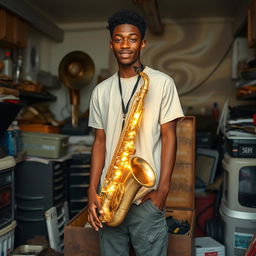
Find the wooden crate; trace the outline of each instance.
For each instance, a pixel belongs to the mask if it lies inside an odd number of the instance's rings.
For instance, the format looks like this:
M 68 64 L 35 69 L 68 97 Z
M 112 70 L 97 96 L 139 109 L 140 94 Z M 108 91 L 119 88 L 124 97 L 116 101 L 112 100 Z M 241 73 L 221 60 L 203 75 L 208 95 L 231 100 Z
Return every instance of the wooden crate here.
M 166 203 L 167 211 L 166 215 L 171 216 L 180 221 L 188 221 L 191 227 L 189 232 L 185 235 L 173 234 L 169 235 L 168 256 L 189 256 L 193 255 L 192 244 L 194 230 L 195 210 L 194 182 L 195 170 L 195 117 L 189 116 L 178 122 L 177 131 L 177 153 L 175 165 L 171 181 L 170 190 Z
M 95 231 L 91 228 L 85 227 L 87 220 L 87 209 L 85 208 L 77 214 L 64 228 L 64 256 L 100 256 L 99 237 L 99 233 Z

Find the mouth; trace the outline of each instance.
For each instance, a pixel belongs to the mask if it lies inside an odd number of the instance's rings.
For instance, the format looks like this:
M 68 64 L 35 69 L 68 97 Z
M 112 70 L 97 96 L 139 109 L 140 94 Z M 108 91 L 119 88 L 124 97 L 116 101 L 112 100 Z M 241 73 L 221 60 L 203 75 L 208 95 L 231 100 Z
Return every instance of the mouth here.
M 123 51 L 119 52 L 119 53 L 122 58 L 129 58 L 131 56 L 132 52 L 130 51 Z

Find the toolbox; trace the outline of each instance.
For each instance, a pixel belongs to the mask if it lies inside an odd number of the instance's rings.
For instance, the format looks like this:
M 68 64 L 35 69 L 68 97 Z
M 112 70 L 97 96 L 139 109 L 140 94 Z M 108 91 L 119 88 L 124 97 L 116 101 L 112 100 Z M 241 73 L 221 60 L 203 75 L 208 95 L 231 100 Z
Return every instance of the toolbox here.
M 22 145 L 23 145 L 22 149 L 28 154 L 26 155 L 33 156 L 49 158 L 59 158 L 67 154 L 68 140 L 68 135 L 56 134 L 49 133 L 31 132 L 22 132 Z
M 170 190 L 166 204 L 166 217 L 171 216 L 180 221 L 186 221 L 189 223 L 190 227 L 189 231 L 184 234 L 169 234 L 168 252 L 168 256 L 189 256 L 193 255 L 192 248 L 192 244 L 194 228 L 195 211 L 194 208 L 194 180 L 195 158 L 195 118 L 191 116 L 184 118 L 178 122 L 177 129 L 177 153 L 176 162 L 171 182 Z M 67 224 L 64 229 L 64 256 L 87 256 L 91 255 L 98 256 L 100 255 L 99 241 L 99 234 L 91 228 L 87 222 L 87 211 L 85 207 L 75 216 Z M 131 249 L 130 256 L 134 255 Z

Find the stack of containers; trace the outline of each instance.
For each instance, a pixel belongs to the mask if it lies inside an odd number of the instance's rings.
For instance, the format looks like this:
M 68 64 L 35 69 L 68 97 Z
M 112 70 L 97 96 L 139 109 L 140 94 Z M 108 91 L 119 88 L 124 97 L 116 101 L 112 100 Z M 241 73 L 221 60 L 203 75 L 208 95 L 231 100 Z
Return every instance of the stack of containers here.
M 224 225 L 224 236 L 227 255 L 237 256 L 244 255 L 247 247 L 249 246 L 253 236 L 256 232 L 256 135 L 236 129 L 229 129 L 226 134 L 226 151 L 222 163 L 224 171 L 224 184 L 223 195 L 220 210 L 220 215 Z M 231 120 L 233 119 L 228 120 L 229 128 L 232 127 L 232 123 L 237 122 L 238 126 L 245 127 L 242 119 Z M 253 122 L 252 118 L 245 120 Z
M 9 256 L 14 248 L 14 231 L 16 226 L 16 222 L 14 219 L 14 173 L 15 161 L 12 156 L 6 156 L 0 159 L 0 256 Z

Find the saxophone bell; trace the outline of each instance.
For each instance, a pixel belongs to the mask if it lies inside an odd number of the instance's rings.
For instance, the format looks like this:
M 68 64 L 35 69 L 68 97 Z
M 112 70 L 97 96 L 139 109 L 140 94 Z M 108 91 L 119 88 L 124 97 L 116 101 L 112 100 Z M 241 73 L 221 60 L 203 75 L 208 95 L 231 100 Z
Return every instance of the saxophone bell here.
M 134 178 L 140 185 L 145 187 L 150 188 L 154 186 L 156 181 L 155 173 L 153 169 L 148 163 L 148 162 L 143 159 L 139 157 L 133 157 L 130 162 L 130 163 L 132 170 L 132 174 Z
M 155 173 L 152 167 L 148 163 L 148 162 L 143 159 L 135 156 L 130 158 L 130 171 L 127 175 L 124 181 L 123 180 L 122 188 L 119 193 L 115 193 L 115 196 L 109 200 L 104 199 L 105 203 L 103 209 L 104 214 L 100 216 L 100 220 L 108 225 L 113 227 L 118 225 L 122 222 L 125 217 L 134 197 L 140 188 L 143 187 L 151 188 L 155 185 L 156 179 Z M 116 211 L 117 205 L 118 207 L 118 211 Z

